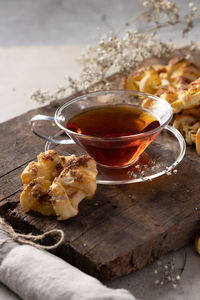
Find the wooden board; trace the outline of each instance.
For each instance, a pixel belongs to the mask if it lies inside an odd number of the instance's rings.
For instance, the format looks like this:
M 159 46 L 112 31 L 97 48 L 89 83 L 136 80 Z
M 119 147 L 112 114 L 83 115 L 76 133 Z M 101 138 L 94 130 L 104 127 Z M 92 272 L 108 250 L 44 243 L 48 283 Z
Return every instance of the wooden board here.
M 19 198 L 21 187 L 20 174 L 29 161 L 35 159 L 37 154 L 44 150 L 44 143 L 30 132 L 29 121 L 32 116 L 39 113 L 52 115 L 59 104 L 55 102 L 50 105 L 29 112 L 0 125 L 0 179 L 0 213 L 15 229 L 25 233 L 31 232 L 36 233 L 41 233 L 54 228 L 63 229 L 65 236 L 64 243 L 53 252 L 86 272 L 103 279 L 108 279 L 120 276 L 142 268 L 170 251 L 179 249 L 190 242 L 200 228 L 200 191 L 199 186 L 200 160 L 193 147 L 188 147 L 186 156 L 178 168 L 178 173 L 170 176 L 163 176 L 152 181 L 136 184 L 109 186 L 99 185 L 96 195 L 92 201 L 84 200 L 80 205 L 80 212 L 78 216 L 66 221 L 59 222 L 53 217 L 44 217 L 33 213 L 25 214 L 19 204 Z M 194 57 L 197 62 L 200 54 L 195 52 Z

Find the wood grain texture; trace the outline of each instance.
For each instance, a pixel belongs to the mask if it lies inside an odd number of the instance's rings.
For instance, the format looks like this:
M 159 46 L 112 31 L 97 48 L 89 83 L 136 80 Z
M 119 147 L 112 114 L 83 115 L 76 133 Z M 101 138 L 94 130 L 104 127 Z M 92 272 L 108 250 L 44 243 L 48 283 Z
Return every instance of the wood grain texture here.
M 66 221 L 59 222 L 53 217 L 44 217 L 33 213 L 25 214 L 19 204 L 19 198 L 21 187 L 20 174 L 28 162 L 35 159 L 37 154 L 44 150 L 44 143 L 30 132 L 29 121 L 32 116 L 38 113 L 48 114 L 52 115 L 59 103 L 52 104 L 36 110 L 31 111 L 18 117 L 1 124 L 0 137 L 3 142 L 0 146 L 1 157 L 0 162 L 0 213 L 15 229 L 25 233 L 31 232 L 36 233 L 41 233 L 54 228 L 60 228 L 65 232 L 65 238 L 63 244 L 52 252 L 88 273 L 103 279 L 108 279 L 120 276 L 142 268 L 168 252 L 179 249 L 190 242 L 194 237 L 195 233 L 200 230 L 200 191 L 199 186 L 200 160 L 193 147 L 188 147 L 186 156 L 178 168 L 178 173 L 170 176 L 163 176 L 148 182 L 125 185 L 105 186 L 99 185 L 95 197 L 91 200 L 85 200 L 81 202 L 78 216 Z M 200 53 L 193 53 L 194 60 L 200 57 Z M 50 244 L 52 240 L 46 240 Z

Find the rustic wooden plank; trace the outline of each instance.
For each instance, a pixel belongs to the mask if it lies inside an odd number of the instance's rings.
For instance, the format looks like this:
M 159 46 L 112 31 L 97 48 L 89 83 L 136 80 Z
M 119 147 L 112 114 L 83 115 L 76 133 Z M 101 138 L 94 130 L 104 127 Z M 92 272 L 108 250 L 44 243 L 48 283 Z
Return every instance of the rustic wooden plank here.
M 1 157 L 0 162 L 0 177 L 23 164 L 27 161 L 29 161 L 35 157 L 36 157 L 37 153 L 43 150 L 43 142 L 35 137 L 33 135 L 30 130 L 29 124 L 28 124 L 31 117 L 31 113 L 29 113 L 13 119 L 1 124 L 0 140 L 6 143 L 1 143 L 0 148 Z M 35 147 L 32 147 L 34 143 Z
M 9 208 L 7 199 L 0 206 L 0 212 L 4 210 L 4 214 L 7 218 L 11 218 L 14 225 L 19 229 L 24 231 L 24 224 L 26 224 L 26 230 L 31 228 L 35 232 L 42 232 L 54 228 L 62 228 L 65 232 L 64 250 L 59 250 L 55 253 L 91 274 L 105 278 L 112 278 L 141 268 L 169 251 L 178 249 L 188 243 L 193 237 L 195 233 L 200 227 L 199 221 L 200 213 L 199 194 L 198 179 L 199 170 L 194 151 L 190 148 L 191 156 L 185 158 L 184 163 L 179 166 L 178 174 L 170 176 L 163 176 L 153 181 L 142 183 L 123 186 L 114 186 L 106 187 L 100 186 L 95 197 L 92 201 L 85 200 L 80 207 L 80 214 L 75 218 L 62 222 L 57 222 L 53 217 L 47 218 L 33 214 L 24 214 L 18 202 L 19 194 L 14 196 L 15 200 L 10 202 L 12 208 Z M 188 165 L 192 170 L 192 176 L 188 177 Z M 134 199 L 129 198 L 130 194 L 134 194 Z M 67 256 L 63 254 L 67 248 Z M 83 261 L 79 261 L 81 257 L 84 257 Z M 191 199 L 191 192 L 194 197 Z
M 0 140 L 3 141 L 0 145 L 0 177 L 8 173 L 14 169 L 19 167 L 27 162 L 34 159 L 40 152 L 44 151 L 44 141 L 33 135 L 30 129 L 30 120 L 34 115 L 38 114 L 42 114 L 49 115 L 53 116 L 56 110 L 60 104 L 60 101 L 56 101 L 37 109 L 32 110 L 19 116 L 0 124 Z M 50 126 L 51 124 L 46 123 L 46 127 Z M 56 127 L 54 131 L 58 131 Z M 71 96 L 67 99 L 70 100 Z M 53 133 L 53 127 L 52 130 Z
M 69 220 L 59 222 L 53 217 L 44 217 L 34 213 L 25 214 L 19 204 L 19 198 L 21 186 L 20 173 L 30 160 L 36 159 L 36 155 L 44 149 L 44 143 L 30 132 L 29 121 L 32 116 L 39 113 L 52 115 L 60 103 L 55 102 L 50 105 L 29 112 L 0 125 L 0 136 L 1 140 L 0 151 L 1 155 L 0 162 L 0 213 L 16 229 L 26 233 L 30 232 L 39 233 L 55 228 L 61 228 L 65 234 L 64 242 L 54 253 L 90 274 L 103 278 L 113 278 L 139 269 L 170 251 L 179 249 L 188 243 L 200 228 L 199 173 L 200 161 L 193 147 L 188 147 L 186 156 L 178 168 L 178 174 L 170 176 L 162 176 L 150 182 L 118 186 L 99 186 L 93 201 L 85 200 L 80 204 L 80 212 L 78 216 Z M 194 62 L 200 65 L 199 53 L 194 51 L 193 56 Z M 116 87 L 120 87 L 121 78 L 114 76 Z M 144 62 L 147 64 L 159 61 L 156 59 Z M 180 50 L 175 54 L 182 54 L 185 50 Z
M 0 200 L 8 197 L 18 191 L 21 190 L 22 186 L 22 184 L 20 176 L 24 168 L 24 166 L 22 166 L 18 168 L 1 177 L 0 184 Z

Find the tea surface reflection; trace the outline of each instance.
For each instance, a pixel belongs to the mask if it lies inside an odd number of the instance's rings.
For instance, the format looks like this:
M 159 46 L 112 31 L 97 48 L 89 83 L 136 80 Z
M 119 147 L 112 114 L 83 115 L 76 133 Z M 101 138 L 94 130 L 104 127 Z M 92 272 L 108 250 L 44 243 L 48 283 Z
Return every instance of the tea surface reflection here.
M 66 127 L 70 131 L 78 133 L 82 135 L 90 136 L 105 139 L 102 141 L 96 141 L 95 143 L 89 139 L 86 139 L 81 136 L 76 138 L 76 142 L 80 144 L 100 165 L 111 167 L 125 167 L 133 163 L 137 158 L 155 138 L 159 132 L 159 131 L 149 136 L 138 136 L 138 138 L 122 140 L 116 140 L 114 138 L 127 137 L 147 132 L 160 126 L 159 122 L 155 116 L 147 110 L 131 105 L 107 105 L 84 110 L 74 116 L 67 122 Z

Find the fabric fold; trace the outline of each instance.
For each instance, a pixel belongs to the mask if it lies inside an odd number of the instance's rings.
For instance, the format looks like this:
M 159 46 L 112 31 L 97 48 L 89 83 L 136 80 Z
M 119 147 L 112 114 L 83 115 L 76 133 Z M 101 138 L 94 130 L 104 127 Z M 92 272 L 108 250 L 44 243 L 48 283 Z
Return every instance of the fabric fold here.
M 0 281 L 8 287 L 23 299 L 28 300 L 81 300 L 136 300 L 134 296 L 124 289 L 112 289 L 105 286 L 98 280 L 84 273 L 63 260 L 48 252 L 26 245 L 20 245 L 12 241 L 9 241 L 0 248 Z M 0 242 L 7 237 L 5 234 L 0 234 Z

